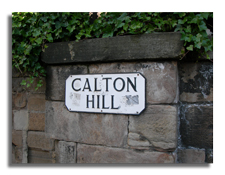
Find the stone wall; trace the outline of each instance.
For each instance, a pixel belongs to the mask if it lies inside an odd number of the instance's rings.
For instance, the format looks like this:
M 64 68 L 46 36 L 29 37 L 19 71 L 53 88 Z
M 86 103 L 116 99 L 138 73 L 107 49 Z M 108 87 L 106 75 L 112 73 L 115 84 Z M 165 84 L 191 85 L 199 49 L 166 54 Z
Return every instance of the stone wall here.
M 182 42 L 180 42 L 180 35 L 176 33 L 163 33 L 159 34 L 136 36 L 130 36 L 82 41 L 78 43 L 55 43 L 49 44 L 50 48 L 42 56 L 42 60 L 47 64 L 47 76 L 43 87 L 36 91 L 34 90 L 35 84 L 24 90 L 19 84 L 23 78 L 13 69 L 13 84 L 12 91 L 13 95 L 12 150 L 12 163 L 213 163 L 213 64 L 206 60 L 187 62 L 178 60 L 182 47 Z M 74 112 L 70 112 L 65 105 L 65 81 L 69 75 L 104 73 L 122 73 L 125 72 L 141 72 L 146 79 L 146 108 L 140 115 L 102 114 Z
M 22 76 L 15 68 L 12 71 L 12 132 L 12 163 L 47 163 L 54 162 L 51 155 L 54 148 L 54 141 L 47 137 L 45 133 L 45 101 L 46 82 L 43 77 L 43 86 L 36 91 L 35 88 L 39 79 L 35 78 L 34 82 L 29 88 L 25 88 L 22 86 L 20 84 L 22 80 L 29 77 Z

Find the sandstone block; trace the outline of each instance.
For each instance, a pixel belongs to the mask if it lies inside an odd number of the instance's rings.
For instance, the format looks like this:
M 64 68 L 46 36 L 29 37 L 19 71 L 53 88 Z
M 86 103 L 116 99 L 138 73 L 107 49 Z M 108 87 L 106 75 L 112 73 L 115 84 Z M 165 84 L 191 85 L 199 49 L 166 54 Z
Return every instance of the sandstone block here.
M 132 133 L 131 131 L 128 135 L 128 144 L 131 148 L 142 149 L 149 149 L 150 146 L 152 146 L 146 138 L 141 135 L 137 133 Z
M 26 110 L 15 110 L 13 111 L 14 115 L 14 121 L 13 119 L 14 125 L 14 129 L 17 130 L 27 130 L 28 128 L 28 111 Z
M 178 150 L 177 155 L 177 161 L 180 163 L 190 163 L 188 164 L 197 163 L 205 163 L 205 150 L 200 150 L 190 149 L 187 149 L 183 150 Z
M 45 94 L 30 94 L 28 98 L 28 110 L 31 111 L 39 111 L 44 112 L 45 110 Z
M 87 73 L 87 67 L 85 66 L 80 65 L 78 66 L 74 65 L 70 65 L 70 66 L 65 65 L 63 66 L 48 66 L 47 69 L 47 74 L 46 81 L 47 85 L 46 86 L 46 99 L 49 100 L 56 100 L 65 101 L 65 82 L 69 75 L 83 74 Z
M 12 164 L 21 163 L 22 163 L 22 161 L 23 153 L 22 148 L 12 145 Z
M 130 116 L 129 119 L 129 132 L 136 133 L 139 135 L 139 138 L 149 142 L 148 144 L 154 149 L 161 151 L 163 150 L 167 150 L 171 151 L 175 149 L 177 144 L 177 108 L 173 106 L 165 105 L 148 105 L 142 115 L 138 116 Z
M 173 163 L 175 162 L 174 158 L 171 154 L 158 152 L 142 151 L 137 151 L 130 149 L 115 148 L 109 147 L 97 146 L 81 144 L 78 143 L 77 150 L 77 163 Z
M 69 42 L 47 43 L 48 47 L 45 52 L 42 52 L 42 61 L 48 64 L 73 63 L 85 62 L 106 61 L 128 60 L 153 59 L 161 59 L 176 58 L 178 59 L 181 54 L 181 50 L 183 46 L 183 41 L 180 40 L 181 34 L 177 32 L 161 32 L 157 33 L 147 34 L 121 36 L 117 37 L 103 38 L 91 39 L 77 42 L 73 41 Z
M 28 154 L 28 163 L 46 164 L 51 163 L 55 163 L 55 153 L 50 151 L 46 151 L 34 149 L 29 149 Z
M 23 86 L 19 83 L 23 82 L 21 81 L 26 79 L 27 78 L 12 78 L 12 92 L 21 92 L 25 91 L 24 86 Z
M 92 144 L 96 144 L 120 147 L 124 147 L 126 144 L 128 125 L 128 116 L 123 115 L 101 114 L 79 113 L 73 112 L 69 112 L 64 103 L 65 102 L 56 102 L 46 101 L 46 116 L 45 131 L 51 138 L 68 141 L 84 143 Z
M 213 106 L 211 105 L 193 105 L 189 104 L 191 105 L 185 105 L 181 107 L 181 111 L 182 111 L 181 115 L 180 126 L 180 131 L 182 143 L 185 146 L 190 146 L 200 148 L 213 148 Z
M 57 163 L 76 163 L 76 143 L 72 142 L 59 141 L 56 147 L 56 159 Z
M 54 140 L 50 139 L 46 134 L 45 132 L 39 132 L 33 131 L 29 131 L 28 134 L 27 141 L 28 147 L 33 148 L 37 148 L 43 150 L 53 150 L 54 148 Z
M 30 113 L 29 116 L 29 125 L 28 130 L 44 131 L 45 127 L 45 113 Z
M 26 93 L 15 93 L 17 94 L 13 94 L 13 103 L 12 107 L 17 109 L 18 108 L 24 108 L 26 105 L 27 104 Z
M 22 131 L 12 130 L 12 143 L 17 146 L 21 148 L 23 144 L 23 142 Z
M 199 63 L 182 63 L 179 65 L 180 85 L 180 101 L 187 102 L 196 102 L 213 101 L 213 64 L 211 63 L 205 62 L 201 62 Z
M 89 72 L 92 73 L 107 73 L 138 72 L 142 73 L 146 79 L 146 99 L 147 103 L 153 104 L 164 103 L 177 103 L 178 101 L 178 92 L 177 63 L 175 62 L 146 62 L 136 63 L 138 62 L 129 63 L 125 62 L 121 63 L 117 62 L 119 63 L 109 63 L 97 64 L 93 64 L 89 66 Z

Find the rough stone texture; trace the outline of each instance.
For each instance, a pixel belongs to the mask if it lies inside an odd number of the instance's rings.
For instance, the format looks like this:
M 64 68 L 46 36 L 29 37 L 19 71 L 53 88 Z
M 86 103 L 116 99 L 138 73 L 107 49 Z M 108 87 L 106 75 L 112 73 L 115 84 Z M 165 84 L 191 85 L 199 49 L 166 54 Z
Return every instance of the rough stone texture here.
M 201 150 L 189 149 L 185 149 L 183 150 L 178 150 L 177 155 L 177 159 L 178 163 L 205 163 L 205 150 Z
M 180 40 L 181 34 L 172 32 L 145 34 L 139 35 L 131 35 L 123 36 L 108 38 L 94 39 L 77 42 L 67 42 L 51 43 L 47 43 L 48 47 L 45 52 L 42 52 L 42 61 L 48 64 L 70 63 L 83 62 L 110 61 L 126 60 L 151 59 L 155 59 L 178 58 L 181 54 L 181 50 L 183 46 L 183 42 Z
M 207 149 L 206 152 L 206 162 L 209 163 L 213 163 L 213 149 Z
M 34 81 L 29 88 L 25 89 L 29 92 L 36 93 L 45 93 L 46 87 L 46 79 L 44 78 L 34 78 Z M 42 80 L 42 84 L 44 84 L 36 90 L 35 90 L 37 86 L 37 85 L 40 80 Z
M 25 88 L 27 87 L 21 85 L 20 82 L 21 84 L 22 80 L 27 80 L 27 78 L 25 77 L 19 77 L 17 78 L 12 78 L 12 91 L 15 92 L 24 92 L 24 91 L 36 93 L 45 93 L 46 85 L 46 83 L 45 78 L 34 78 L 34 81 L 29 88 Z M 43 86 L 39 88 L 36 90 L 35 90 L 37 83 L 40 80 L 42 80 Z
M 28 98 L 28 110 L 31 111 L 40 111 L 44 112 L 45 110 L 45 94 L 30 94 Z
M 44 150 L 53 150 L 54 148 L 54 140 L 53 140 L 47 136 L 45 132 L 40 132 L 30 131 L 29 130 L 28 135 L 27 141 L 28 147 L 41 149 Z
M 29 116 L 29 125 L 28 130 L 44 131 L 45 127 L 45 113 L 30 113 Z
M 13 98 L 12 100 L 13 104 L 12 102 L 12 108 L 15 109 L 24 108 L 26 105 L 27 104 L 26 93 L 15 93 L 17 94 L 13 94 Z
M 21 163 L 22 163 L 22 157 L 23 153 L 22 152 L 22 148 L 12 145 L 12 164 Z
M 130 149 L 113 148 L 111 147 L 96 146 L 81 144 L 78 143 L 77 150 L 77 163 L 174 163 L 175 161 L 173 156 L 167 153 L 156 152 L 144 151 L 137 151 Z
M 15 110 L 13 111 L 14 115 L 14 121 L 13 119 L 14 125 L 14 129 L 17 130 L 27 130 L 28 128 L 28 111 L 26 110 L 18 110 L 20 111 Z
M 29 149 L 28 154 L 28 163 L 46 164 L 47 162 L 47 164 L 50 163 L 55 163 L 55 153 L 50 151 L 51 152 L 47 151 L 40 150 L 34 149 Z
M 21 74 L 19 70 L 14 67 L 12 67 L 12 77 L 14 77 L 15 78 L 20 76 Z
M 19 83 L 23 82 L 21 81 L 27 79 L 25 78 L 12 78 L 12 91 L 15 92 L 20 92 L 24 91 L 23 86 Z
M 180 126 L 180 131 L 182 144 L 185 146 L 190 146 L 198 148 L 213 148 L 213 106 L 211 105 L 194 105 L 188 104 L 190 105 L 185 105 L 181 107 L 180 111 L 182 111 L 181 115 Z
M 76 163 L 76 143 L 72 142 L 59 141 L 56 145 L 56 163 Z
M 146 106 L 146 110 L 143 112 L 141 116 L 130 116 L 129 119 L 129 132 L 135 133 L 139 134 L 141 138 L 143 138 L 148 141 L 150 145 L 152 145 L 153 149 L 161 151 L 165 150 L 169 150 L 170 151 L 175 149 L 177 144 L 177 108 L 173 106 L 163 105 L 148 105 L 150 106 Z
M 92 73 L 109 73 L 132 72 L 139 72 L 143 74 L 146 79 L 146 97 L 147 103 L 155 104 L 162 103 L 177 103 L 178 101 L 178 81 L 177 74 L 178 72 L 177 67 L 177 63 L 175 62 L 143 62 L 139 63 L 135 62 L 131 63 L 121 63 L 116 63 L 93 64 L 89 66 L 89 72 Z
M 75 66 L 77 65 L 69 66 L 66 65 L 62 66 L 48 66 L 47 69 L 47 75 L 46 80 L 47 84 L 46 89 L 46 99 L 49 100 L 54 100 L 65 101 L 65 85 L 66 79 L 70 76 L 68 75 L 84 74 L 88 72 L 87 70 L 87 66 L 81 66 L 83 65 Z
M 22 163 L 27 163 L 28 162 L 27 159 L 28 153 L 27 138 L 27 134 L 28 136 L 27 131 L 22 131 L 22 139 L 23 137 L 22 142 L 23 146 L 22 147 Z
M 20 147 L 22 147 L 23 143 L 22 142 L 23 137 L 22 139 L 22 131 L 20 131 L 12 130 L 12 143 L 17 146 Z
M 101 114 L 85 113 L 81 113 L 69 112 L 67 108 L 65 107 L 64 102 L 54 102 L 46 101 L 46 116 L 45 131 L 51 138 L 68 141 L 92 144 L 106 145 L 111 146 L 122 147 L 126 146 L 127 132 L 128 128 L 128 116 L 122 115 L 118 115 L 106 114 L 108 115 Z
M 180 101 L 185 102 L 196 102 L 213 101 L 213 63 L 207 62 L 192 63 L 188 63 L 184 62 L 179 64 L 180 85 Z
M 132 133 L 131 131 L 128 135 L 128 144 L 131 148 L 140 149 L 149 149 L 150 146 L 152 146 L 146 138 L 141 135 L 137 133 Z

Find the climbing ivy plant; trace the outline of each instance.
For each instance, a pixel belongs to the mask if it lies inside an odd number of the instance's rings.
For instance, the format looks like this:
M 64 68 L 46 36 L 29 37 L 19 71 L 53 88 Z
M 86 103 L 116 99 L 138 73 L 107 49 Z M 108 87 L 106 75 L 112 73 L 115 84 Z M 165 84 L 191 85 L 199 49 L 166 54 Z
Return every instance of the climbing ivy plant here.
M 89 12 L 81 13 L 71 13 L 67 12 L 63 13 L 45 13 L 15 12 L 12 15 L 12 65 L 18 69 L 23 74 L 29 74 L 29 79 L 21 81 L 21 85 L 28 87 L 33 83 L 35 77 L 42 77 L 46 74 L 43 63 L 41 63 L 40 58 L 41 52 L 44 52 L 47 47 L 46 43 L 52 42 L 69 41 L 75 40 L 78 42 L 81 40 L 93 38 L 104 38 L 123 35 L 132 35 L 156 32 L 181 32 L 181 38 L 184 42 L 184 49 L 185 47 L 184 55 L 191 51 L 196 51 L 207 56 L 208 59 L 210 59 L 207 52 L 213 50 L 213 39 L 208 37 L 207 30 L 213 30 L 212 19 L 213 21 L 213 13 L 201 12 L 203 13 L 187 13 L 183 12 L 177 13 L 166 13 L 152 12 L 146 13 L 142 12 L 128 13 L 115 13 L 111 12 L 105 13 L 101 13 L 97 19 L 92 20 Z M 40 80 L 37 85 L 36 89 L 42 86 L 42 81 Z

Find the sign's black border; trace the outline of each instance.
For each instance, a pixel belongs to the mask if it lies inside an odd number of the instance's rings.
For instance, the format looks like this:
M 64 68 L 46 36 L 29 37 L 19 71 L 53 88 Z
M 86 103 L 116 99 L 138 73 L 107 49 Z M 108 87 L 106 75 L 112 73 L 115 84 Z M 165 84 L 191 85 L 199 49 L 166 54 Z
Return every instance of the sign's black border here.
M 69 112 L 84 113 L 100 114 L 111 114 L 115 115 L 113 114 L 119 115 L 117 114 L 124 115 L 132 115 L 139 116 L 146 108 L 146 91 L 147 87 L 146 89 L 147 80 L 143 74 L 139 72 L 123 72 L 119 73 L 98 73 L 88 74 L 90 73 L 83 74 L 79 74 L 69 75 L 68 77 L 65 81 L 65 101 L 64 105 L 65 105 Z M 74 111 L 68 110 L 70 109 L 66 106 L 65 102 L 66 104 L 66 81 L 70 76 L 81 75 L 99 75 L 114 74 L 134 74 L 137 73 L 141 75 L 145 80 L 145 98 L 144 96 L 145 101 L 145 105 L 142 111 L 137 114 L 125 113 L 114 113 L 100 112 L 96 112 L 80 111 Z

